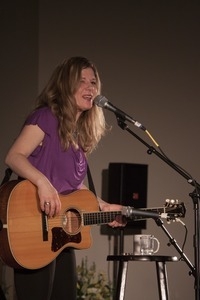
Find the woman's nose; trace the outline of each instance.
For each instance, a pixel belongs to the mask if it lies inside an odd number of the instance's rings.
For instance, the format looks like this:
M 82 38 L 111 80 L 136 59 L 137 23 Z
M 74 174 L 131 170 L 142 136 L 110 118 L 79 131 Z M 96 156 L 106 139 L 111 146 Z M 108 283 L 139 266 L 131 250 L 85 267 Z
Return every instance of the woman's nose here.
M 94 89 L 94 85 L 92 83 L 88 82 L 86 86 L 87 89 L 93 90 Z

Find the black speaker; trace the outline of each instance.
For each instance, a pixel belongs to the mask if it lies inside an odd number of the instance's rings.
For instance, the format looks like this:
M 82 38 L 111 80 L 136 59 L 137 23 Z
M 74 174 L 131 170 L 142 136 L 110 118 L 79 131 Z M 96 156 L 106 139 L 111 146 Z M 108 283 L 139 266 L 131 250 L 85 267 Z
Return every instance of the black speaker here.
M 148 165 L 143 164 L 121 163 L 110 163 L 108 171 L 108 203 L 115 203 L 120 204 L 124 206 L 130 206 L 136 208 L 143 208 L 147 207 L 147 191 L 148 169 Z M 130 228 L 137 229 L 146 229 L 146 220 L 137 221 L 129 220 L 125 230 L 130 230 Z

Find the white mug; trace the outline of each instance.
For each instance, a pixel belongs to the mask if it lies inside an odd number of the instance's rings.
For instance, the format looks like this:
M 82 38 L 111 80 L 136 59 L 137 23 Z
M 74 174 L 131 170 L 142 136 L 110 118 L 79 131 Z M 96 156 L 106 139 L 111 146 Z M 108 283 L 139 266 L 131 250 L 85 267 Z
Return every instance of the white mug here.
M 157 238 L 156 238 L 152 235 L 134 235 L 134 239 L 133 250 L 134 255 L 150 255 L 154 254 L 158 252 L 160 247 L 160 243 Z

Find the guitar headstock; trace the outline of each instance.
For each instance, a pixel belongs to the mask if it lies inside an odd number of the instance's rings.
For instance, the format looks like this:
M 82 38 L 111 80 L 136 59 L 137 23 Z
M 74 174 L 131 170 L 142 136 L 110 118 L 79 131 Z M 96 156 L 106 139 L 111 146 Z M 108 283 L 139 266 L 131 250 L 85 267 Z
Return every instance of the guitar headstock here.
M 178 218 L 184 218 L 185 216 L 186 210 L 185 206 L 183 202 L 179 203 L 180 202 L 176 199 L 166 199 L 165 203 L 164 210 L 167 214 L 167 219 L 168 221 L 172 220 L 176 220 Z

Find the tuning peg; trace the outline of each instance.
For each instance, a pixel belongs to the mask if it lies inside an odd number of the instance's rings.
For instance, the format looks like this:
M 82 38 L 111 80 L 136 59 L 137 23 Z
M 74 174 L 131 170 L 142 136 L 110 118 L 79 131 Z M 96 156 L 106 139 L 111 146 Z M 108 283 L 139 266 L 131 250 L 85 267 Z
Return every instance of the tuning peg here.
M 170 199 L 166 199 L 165 202 L 165 207 L 169 207 L 170 203 Z
M 167 199 L 165 200 L 166 204 L 166 205 L 170 206 L 171 204 L 173 206 L 178 204 L 179 200 L 177 199 Z
M 173 199 L 166 199 L 166 203 L 169 204 L 175 204 L 175 200 Z

